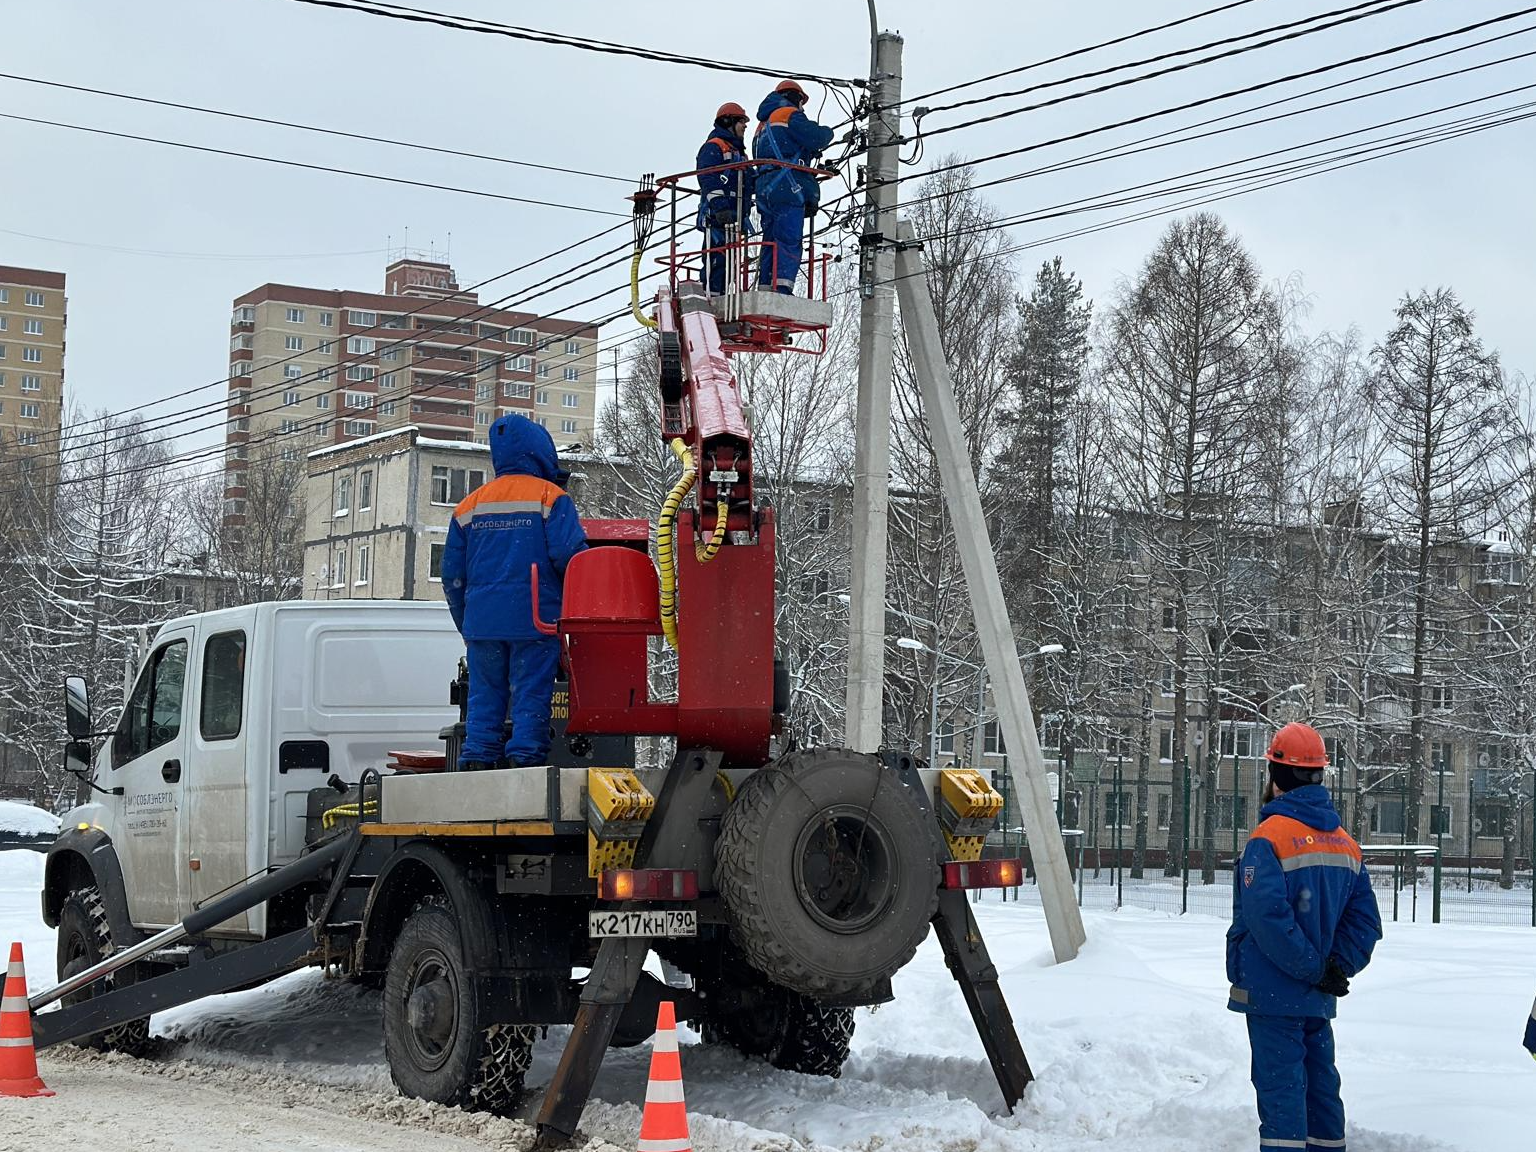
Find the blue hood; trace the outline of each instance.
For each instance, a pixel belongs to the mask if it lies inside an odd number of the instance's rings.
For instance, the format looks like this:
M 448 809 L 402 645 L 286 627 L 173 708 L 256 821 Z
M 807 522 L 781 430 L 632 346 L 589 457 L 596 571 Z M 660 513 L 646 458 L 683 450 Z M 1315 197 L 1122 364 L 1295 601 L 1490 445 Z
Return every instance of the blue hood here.
M 763 100 L 760 104 L 757 113 L 758 121 L 766 121 L 774 110 L 787 107 L 796 107 L 795 103 L 784 94 L 771 92 Z
M 1306 785 L 1284 793 L 1261 808 L 1261 817 L 1280 815 L 1297 820 L 1320 831 L 1329 832 L 1337 830 L 1342 824 L 1327 789 L 1322 785 Z
M 532 420 L 518 414 L 508 414 L 497 419 L 490 427 L 489 443 L 494 472 L 497 477 L 514 474 L 535 476 L 548 482 L 562 484 L 569 474 L 560 469 L 553 440 L 547 429 Z
M 713 123 L 704 139 L 718 138 L 731 142 L 738 151 L 745 151 L 744 137 Z

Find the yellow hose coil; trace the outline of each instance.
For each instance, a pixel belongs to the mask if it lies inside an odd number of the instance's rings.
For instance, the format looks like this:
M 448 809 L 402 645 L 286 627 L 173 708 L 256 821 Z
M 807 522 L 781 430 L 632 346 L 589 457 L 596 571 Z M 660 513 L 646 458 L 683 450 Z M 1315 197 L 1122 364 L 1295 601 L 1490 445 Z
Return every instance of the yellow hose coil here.
M 660 613 L 663 632 L 667 642 L 674 650 L 678 647 L 676 576 L 674 553 L 675 518 L 682 502 L 692 488 L 697 474 L 687 447 L 680 438 L 674 438 L 668 446 L 682 463 L 684 471 L 664 500 L 657 522 L 657 552 L 660 577 Z
M 644 248 L 637 247 L 633 256 L 630 270 L 631 304 L 632 312 L 636 320 L 644 326 L 653 329 L 658 327 L 657 320 L 647 315 L 641 310 L 640 303 L 639 274 Z

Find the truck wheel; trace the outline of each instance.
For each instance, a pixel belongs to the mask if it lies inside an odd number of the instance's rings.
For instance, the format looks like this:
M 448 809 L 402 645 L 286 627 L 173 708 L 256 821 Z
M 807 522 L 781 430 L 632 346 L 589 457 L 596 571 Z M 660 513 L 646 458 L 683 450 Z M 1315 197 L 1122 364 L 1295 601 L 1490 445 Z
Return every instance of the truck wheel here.
M 71 890 L 61 906 L 56 948 L 56 972 L 60 981 L 95 964 L 114 952 L 107 912 L 99 890 L 94 885 Z M 104 1051 L 120 1051 L 133 1056 L 148 1056 L 160 1046 L 149 1035 L 149 1018 L 145 1017 L 104 1031 L 78 1042 L 82 1046 Z M 99 989 L 103 993 L 132 983 L 132 965 L 65 998 L 64 1005 L 81 1003 Z
M 912 791 L 874 757 L 836 748 L 792 753 L 748 778 L 725 813 L 716 847 L 716 881 L 726 906 L 732 936 L 755 968 L 774 983 L 811 998 L 856 997 L 871 991 L 905 965 L 926 935 L 937 904 L 939 869 L 933 823 Z
M 828 1006 L 760 979 L 747 986 L 726 986 L 710 995 L 711 1010 L 702 1027 L 705 1042 L 727 1044 L 746 1055 L 761 1058 L 780 1070 L 837 1078 L 847 1058 L 854 1029 L 853 1009 Z
M 466 966 L 459 928 L 449 909 L 437 902 L 418 905 L 402 927 L 389 958 L 384 985 L 384 1026 L 386 1055 L 394 1082 L 404 1095 L 506 1116 L 521 1103 L 537 1030 L 530 1026 L 480 1023 L 482 996 L 478 974 Z

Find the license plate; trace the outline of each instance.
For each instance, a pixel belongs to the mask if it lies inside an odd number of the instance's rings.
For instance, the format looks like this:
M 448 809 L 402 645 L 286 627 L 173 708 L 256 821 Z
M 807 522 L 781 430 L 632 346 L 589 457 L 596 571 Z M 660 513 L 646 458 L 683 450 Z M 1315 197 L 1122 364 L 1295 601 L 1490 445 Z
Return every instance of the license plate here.
M 589 937 L 594 938 L 645 937 L 659 938 L 690 937 L 697 935 L 697 915 L 695 910 L 653 910 L 589 911 Z

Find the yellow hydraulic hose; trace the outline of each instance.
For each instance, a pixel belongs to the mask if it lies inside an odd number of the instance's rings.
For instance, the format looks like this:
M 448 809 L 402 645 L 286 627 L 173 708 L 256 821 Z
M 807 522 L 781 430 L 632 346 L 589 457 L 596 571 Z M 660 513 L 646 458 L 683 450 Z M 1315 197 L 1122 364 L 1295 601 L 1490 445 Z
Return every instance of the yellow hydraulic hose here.
M 678 648 L 678 633 L 676 603 L 676 572 L 673 550 L 674 546 L 675 518 L 683 500 L 692 488 L 697 475 L 688 449 L 680 438 L 674 438 L 668 445 L 683 465 L 683 473 L 668 494 L 662 505 L 657 523 L 657 551 L 660 576 L 660 613 L 663 632 L 667 642 L 674 650 Z
M 643 312 L 640 305 L 639 273 L 644 250 L 642 246 L 637 246 L 632 259 L 630 272 L 631 302 L 632 312 L 636 320 L 646 327 L 654 329 L 658 327 L 658 322 Z

